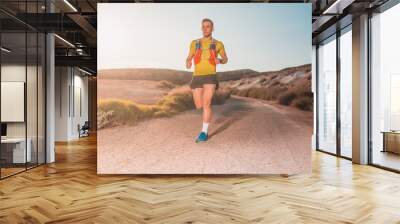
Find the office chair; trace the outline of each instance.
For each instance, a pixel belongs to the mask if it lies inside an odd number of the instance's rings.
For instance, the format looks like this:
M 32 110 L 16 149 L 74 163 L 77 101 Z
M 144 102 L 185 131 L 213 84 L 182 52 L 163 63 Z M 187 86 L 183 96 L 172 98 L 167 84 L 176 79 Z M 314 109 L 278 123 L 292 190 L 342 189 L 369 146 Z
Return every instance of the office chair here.
M 85 121 L 84 125 L 81 127 L 79 127 L 81 125 L 78 125 L 79 132 L 79 138 L 82 137 L 87 137 L 89 134 L 90 124 L 89 126 L 89 121 Z

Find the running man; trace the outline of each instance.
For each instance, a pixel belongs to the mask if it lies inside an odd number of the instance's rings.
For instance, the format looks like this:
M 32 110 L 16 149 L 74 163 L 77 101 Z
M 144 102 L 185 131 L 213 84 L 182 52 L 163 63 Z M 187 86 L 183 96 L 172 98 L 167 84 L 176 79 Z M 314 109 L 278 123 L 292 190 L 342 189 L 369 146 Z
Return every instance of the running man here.
M 194 70 L 192 79 L 190 84 L 193 94 L 193 98 L 196 109 L 203 109 L 203 116 L 202 114 L 203 124 L 202 129 L 195 142 L 203 142 L 208 140 L 208 127 L 212 117 L 211 102 L 216 89 L 218 88 L 218 81 L 216 75 L 216 66 L 219 64 L 226 64 L 228 60 L 223 43 L 213 38 L 212 34 L 214 27 L 213 21 L 207 18 L 202 20 L 201 26 L 203 35 L 202 39 L 193 40 L 190 45 L 190 51 L 186 61 L 186 68 L 190 69 L 192 65 L 192 59 L 194 62 Z M 218 58 L 219 55 L 222 58 Z

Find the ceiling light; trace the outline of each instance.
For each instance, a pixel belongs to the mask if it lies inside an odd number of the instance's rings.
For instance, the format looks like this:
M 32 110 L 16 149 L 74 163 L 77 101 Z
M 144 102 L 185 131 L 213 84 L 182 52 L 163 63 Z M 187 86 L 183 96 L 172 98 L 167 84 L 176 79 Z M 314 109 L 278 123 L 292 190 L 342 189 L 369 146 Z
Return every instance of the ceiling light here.
M 10 53 L 12 51 L 4 47 L 1 47 L 1 51 L 3 51 L 7 53 Z
M 64 1 L 73 11 L 78 12 L 78 11 L 68 0 L 64 0 Z
M 344 9 L 346 8 L 354 2 L 356 0 L 337 0 L 332 4 L 321 14 L 342 14 Z
M 74 45 L 70 42 L 60 36 L 56 34 L 54 34 L 56 37 L 68 45 L 74 48 L 75 48 L 75 45 Z
M 84 73 L 90 76 L 93 75 L 93 74 L 89 72 L 78 67 L 78 71 L 79 70 Z

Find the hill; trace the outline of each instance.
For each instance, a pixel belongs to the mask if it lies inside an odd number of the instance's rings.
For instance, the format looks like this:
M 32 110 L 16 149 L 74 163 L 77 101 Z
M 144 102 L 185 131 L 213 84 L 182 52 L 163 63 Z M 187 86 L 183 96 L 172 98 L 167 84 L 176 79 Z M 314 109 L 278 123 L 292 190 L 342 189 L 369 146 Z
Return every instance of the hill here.
M 221 85 L 222 87 L 229 88 L 234 95 L 254 98 L 272 101 L 277 101 L 281 104 L 286 105 L 292 105 L 298 107 L 299 109 L 311 111 L 313 107 L 313 96 L 311 90 L 311 64 L 286 68 L 278 71 L 266 72 L 262 72 L 255 76 L 244 77 L 244 78 L 237 80 L 233 80 L 225 82 Z

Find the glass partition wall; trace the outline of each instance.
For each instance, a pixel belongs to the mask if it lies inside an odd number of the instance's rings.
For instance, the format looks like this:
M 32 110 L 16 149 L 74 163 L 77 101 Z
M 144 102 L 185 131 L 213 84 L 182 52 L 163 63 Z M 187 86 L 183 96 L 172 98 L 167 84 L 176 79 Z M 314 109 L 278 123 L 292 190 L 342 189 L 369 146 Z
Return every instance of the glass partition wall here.
M 0 147 L 1 153 L 1 178 L 26 170 L 26 161 L 30 162 L 30 151 L 25 149 L 30 146 L 26 144 L 26 123 L 25 112 L 26 76 L 26 35 L 24 31 L 19 33 L 1 33 L 1 40 L 2 53 L 1 60 L 1 108 L 1 143 Z
M 45 72 L 45 34 L 38 31 L 24 23 L 18 22 L 13 22 L 12 26 L 4 27 L 6 23 L 0 23 L 0 40 L 1 53 L 0 60 L 1 102 L 0 109 L 1 133 L 0 156 L 0 178 L 2 179 L 15 174 L 45 163 Z M 29 9 L 20 1 L 19 6 L 28 10 L 39 10 L 38 6 L 31 5 L 40 3 L 34 2 L 35 3 L 30 2 Z M 7 18 L 7 15 L 0 13 L 0 19 L 4 20 L 13 21 L 13 18 Z
M 371 57 L 372 61 L 371 65 L 370 92 L 370 138 L 371 142 L 370 157 L 370 163 L 382 167 L 398 171 L 400 171 L 400 65 L 399 61 L 400 43 L 400 34 L 398 30 L 398 23 L 400 20 L 400 3 L 379 14 L 374 14 L 371 20 Z
M 318 150 L 350 159 L 352 156 L 351 136 L 352 130 L 352 71 L 352 43 L 351 24 L 335 34 L 318 44 L 317 51 L 317 103 L 316 107 L 317 125 L 317 148 Z
M 395 171 L 400 173 L 400 65 L 399 61 L 400 43 L 400 32 L 398 32 L 398 23 L 400 19 L 400 4 L 390 3 L 376 9 L 369 19 L 368 33 L 369 45 L 369 77 L 368 84 L 369 114 L 368 127 L 369 143 L 368 164 Z M 317 150 L 351 159 L 352 155 L 352 39 L 351 24 L 349 26 L 339 31 L 333 36 L 323 41 L 317 45 L 317 99 L 316 110 Z
M 317 126 L 318 124 L 317 141 L 317 149 L 331 153 L 336 153 L 336 131 L 337 133 L 336 124 L 336 76 L 337 78 L 336 69 L 336 36 L 334 35 L 318 45 L 318 61 L 317 59 L 318 67 L 318 90 L 317 88 L 318 106 L 317 111 L 318 115 Z
M 342 157 L 352 158 L 352 38 L 351 25 L 341 31 L 340 42 L 339 56 L 340 72 L 340 92 L 339 90 L 340 98 L 340 105 L 339 109 L 340 113 L 340 153 Z

